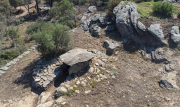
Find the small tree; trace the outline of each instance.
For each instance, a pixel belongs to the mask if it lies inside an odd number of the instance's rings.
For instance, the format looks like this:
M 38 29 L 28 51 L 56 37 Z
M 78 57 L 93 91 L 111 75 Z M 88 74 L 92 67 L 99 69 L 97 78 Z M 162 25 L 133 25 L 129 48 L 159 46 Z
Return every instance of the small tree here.
M 61 24 L 69 26 L 71 29 L 76 23 L 75 9 L 73 7 L 73 3 L 72 3 L 68 0 L 62 0 L 60 3 L 56 2 L 53 3 L 54 7 L 52 7 L 49 11 L 49 13 L 51 17 L 55 17 L 60 20 L 60 22 Z
M 69 33 L 70 28 L 67 26 L 60 24 L 55 24 L 48 22 L 50 23 L 38 24 L 43 26 L 39 27 L 37 31 L 33 33 L 33 37 L 38 45 L 37 50 L 38 48 L 38 50 L 42 55 L 42 56 L 46 58 L 53 57 L 60 54 L 61 53 L 65 52 L 69 49 L 69 45 L 68 45 L 71 38 L 70 31 Z
M 16 31 L 12 29 L 11 29 L 9 30 L 8 30 L 6 35 L 10 35 L 8 36 L 14 41 L 18 36 Z
M 153 5 L 153 11 L 154 13 L 163 15 L 168 16 L 172 16 L 172 15 L 174 11 L 174 7 L 172 3 L 166 2 L 162 2 L 158 1 L 160 2 L 155 2 Z

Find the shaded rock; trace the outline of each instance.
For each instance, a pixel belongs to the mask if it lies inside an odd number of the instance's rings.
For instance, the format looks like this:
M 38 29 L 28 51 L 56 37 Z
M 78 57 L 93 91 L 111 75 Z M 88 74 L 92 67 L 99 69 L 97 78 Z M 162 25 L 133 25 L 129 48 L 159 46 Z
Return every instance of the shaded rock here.
M 91 21 L 96 21 L 100 18 L 100 14 L 95 14 L 91 17 Z
M 120 45 L 118 44 L 112 43 L 112 41 L 109 41 L 108 40 L 104 41 L 104 45 L 103 43 L 104 47 L 108 50 L 105 50 L 108 52 L 106 53 L 110 55 L 114 53 L 115 49 L 120 47 Z
M 91 17 L 87 19 L 86 15 L 85 17 L 84 15 L 81 20 L 81 24 L 82 22 L 81 26 L 83 31 L 89 31 L 89 27 L 91 23 Z M 83 18 L 84 18 L 84 19 L 83 20 Z
M 118 29 L 118 30 L 123 37 L 129 37 L 131 36 L 133 32 L 133 28 L 129 19 L 127 18 L 130 16 L 129 11 L 130 7 L 129 5 L 125 5 L 124 7 L 124 2 L 122 2 L 124 1 L 120 2 L 120 4 L 114 8 L 113 12 L 115 13 L 116 17 L 116 25 Z
M 107 15 L 108 14 L 104 13 L 100 15 L 99 20 L 102 25 L 105 25 L 106 23 L 106 19 Z
M 167 44 L 165 42 L 164 33 L 163 35 L 162 26 L 161 28 L 160 24 L 151 24 L 149 28 L 148 29 L 149 32 L 157 39 L 163 43 Z
M 88 51 L 84 49 L 77 48 L 72 50 L 71 50 L 64 54 L 60 56 L 60 58 L 64 64 L 63 65 L 63 69 L 68 69 L 69 74 L 76 73 L 79 71 L 80 71 L 84 68 L 86 68 L 89 64 L 89 62 L 88 61 L 92 59 L 94 56 L 94 54 L 90 52 L 88 52 Z
M 114 25 L 108 25 L 107 27 L 106 25 L 105 31 L 111 31 L 115 30 L 115 29 Z
M 176 71 L 171 72 L 169 73 L 164 75 L 159 82 L 160 87 L 170 89 L 179 89 L 179 88 L 176 84 Z
M 171 32 L 171 38 L 175 43 L 179 43 L 180 41 L 180 34 L 179 27 L 177 26 L 173 26 Z
M 62 94 L 67 92 L 67 89 L 64 87 L 58 87 L 55 91 L 55 95 L 58 96 Z
M 99 26 L 95 25 L 92 29 L 92 36 L 97 37 L 99 37 L 101 35 L 100 30 L 101 32 L 101 28 Z
M 155 62 L 159 62 L 157 63 L 168 61 L 167 57 L 165 55 L 165 50 L 163 48 L 160 48 L 156 49 L 156 50 L 151 52 L 151 60 Z
M 88 12 L 92 13 L 97 11 L 96 6 L 91 6 L 88 8 Z
M 165 70 L 168 72 L 174 70 L 175 69 L 175 65 L 173 64 L 166 64 L 165 66 Z

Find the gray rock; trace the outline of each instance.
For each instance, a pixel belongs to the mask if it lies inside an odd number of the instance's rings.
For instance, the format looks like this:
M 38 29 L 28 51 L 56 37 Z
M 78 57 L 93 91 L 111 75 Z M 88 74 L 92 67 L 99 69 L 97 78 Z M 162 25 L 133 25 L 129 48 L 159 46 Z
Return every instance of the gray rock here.
M 87 19 L 87 20 L 83 22 L 81 28 L 82 26 L 83 31 L 89 31 L 90 21 L 91 23 L 91 18 Z
M 106 19 L 107 15 L 108 14 L 104 13 L 100 15 L 99 20 L 102 25 L 105 25 L 106 23 Z
M 0 70 L 7 71 L 9 69 L 7 68 L 9 67 L 5 66 L 1 68 L 0 69 Z
M 168 60 L 168 59 L 165 54 L 165 50 L 163 48 L 160 48 L 156 49 L 156 50 L 151 52 L 151 60 L 158 63 L 163 62 L 167 62 Z
M 140 18 L 140 14 L 137 12 L 137 8 L 135 4 L 130 2 L 132 6 L 130 7 L 133 8 L 129 10 L 133 10 L 132 11 L 130 15 L 130 18 L 132 23 L 134 27 L 138 33 L 141 33 L 141 30 L 140 32 L 137 26 L 137 22 L 138 24 L 137 20 Z
M 144 31 L 148 31 L 147 30 L 144 24 L 139 21 L 138 20 L 137 26 L 140 30 L 146 32 Z
M 122 6 L 125 6 L 124 1 L 122 1 L 113 9 L 113 13 L 116 15 L 118 13 Z
M 38 100 L 38 104 L 42 104 L 45 103 L 52 94 L 49 92 L 42 92 L 39 97 Z
M 112 43 L 112 41 L 109 41 L 108 40 L 104 41 L 104 45 L 103 43 L 104 47 L 108 50 L 105 50 L 108 52 L 106 53 L 110 55 L 114 53 L 115 49 L 119 48 L 121 46 L 118 44 Z
M 100 30 L 101 32 L 101 28 L 100 27 L 96 25 L 96 27 L 95 25 L 92 29 L 92 36 L 97 37 L 99 37 L 101 34 Z
M 159 82 L 160 87 L 170 89 L 179 89 L 179 88 L 176 83 L 176 73 L 178 72 L 174 71 L 173 72 L 169 72 L 169 73 L 164 75 Z
M 81 20 L 79 21 L 82 23 L 84 23 L 86 21 L 87 17 L 88 16 L 82 16 Z
M 69 74 L 75 73 L 78 72 L 83 69 L 89 65 L 89 62 L 88 61 L 92 59 L 94 56 L 94 54 L 90 52 L 88 52 L 88 51 L 84 49 L 77 48 L 72 50 L 71 50 L 64 54 L 60 56 L 60 58 L 64 64 L 64 69 L 67 69 L 67 66 L 71 66 L 70 67 L 68 70 Z
M 79 20 L 81 20 L 83 16 L 82 15 L 82 14 L 79 15 L 75 17 Z
M 165 66 L 165 70 L 168 72 L 174 70 L 175 69 L 175 65 L 173 64 L 166 64 Z
M 180 41 L 180 34 L 179 27 L 177 26 L 173 26 L 171 32 L 171 38 L 175 43 L 179 43 Z
M 62 94 L 67 92 L 67 89 L 64 87 L 58 87 L 55 92 L 55 95 L 58 96 Z
M 161 28 L 160 24 L 151 24 L 149 28 L 148 29 L 148 30 L 155 38 L 163 43 L 165 43 L 164 33 L 163 35 L 162 26 Z
M 94 22 L 98 20 L 100 18 L 100 14 L 95 14 L 91 17 L 91 21 L 95 21 Z
M 96 6 L 91 6 L 88 8 L 88 12 L 92 13 L 97 11 Z
M 120 4 L 114 8 L 114 11 L 116 12 L 114 12 L 116 16 L 116 25 L 118 29 L 118 30 L 122 36 L 128 38 L 129 36 L 130 38 L 133 32 L 133 28 L 130 21 L 128 17 L 130 16 L 129 12 L 130 10 L 130 6 L 128 5 L 123 6 L 125 5 L 121 3 L 125 3 L 124 2 L 120 2 Z
M 105 31 L 111 31 L 115 30 L 115 29 L 114 25 L 108 25 L 107 27 L 106 25 Z
M 65 101 L 65 100 L 63 97 L 59 97 L 56 101 L 56 102 L 54 103 L 59 104 Z

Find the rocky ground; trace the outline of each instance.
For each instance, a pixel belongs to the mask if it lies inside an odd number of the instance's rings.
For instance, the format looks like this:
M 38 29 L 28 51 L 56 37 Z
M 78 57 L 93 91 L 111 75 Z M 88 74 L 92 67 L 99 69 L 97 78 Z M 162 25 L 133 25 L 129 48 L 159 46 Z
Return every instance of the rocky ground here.
M 81 53 L 79 54 L 87 60 L 82 63 L 80 62 L 74 63 L 73 61 L 76 60 L 82 60 L 81 57 L 75 59 L 71 62 L 71 57 L 73 54 L 69 56 L 69 61 L 63 61 L 63 60 L 62 56 L 46 61 L 40 59 L 40 54 L 35 50 L 24 57 L 17 63 L 11 66 L 4 74 L 0 75 L 0 105 L 3 107 L 62 107 L 122 107 L 143 107 L 147 106 L 156 107 L 180 107 L 180 93 L 179 89 L 180 85 L 180 65 L 178 48 L 173 41 L 179 38 L 178 27 L 173 29 L 175 33 L 171 33 L 172 26 L 179 26 L 179 19 L 164 19 L 156 22 L 150 19 L 141 19 L 141 21 L 145 27 L 140 27 L 135 24 L 133 25 L 129 24 L 128 27 L 134 29 L 127 30 L 124 24 L 117 22 L 111 22 L 102 15 L 94 14 L 90 14 L 87 12 L 80 16 L 82 26 L 72 30 L 72 38 L 71 43 L 73 48 L 81 48 L 88 52 Z M 143 31 L 146 32 L 151 40 L 156 40 L 152 42 L 166 43 L 163 41 L 167 41 L 167 45 L 148 47 L 144 46 L 142 50 L 143 41 L 140 47 L 139 44 L 135 43 L 137 38 L 147 41 L 148 39 L 140 35 L 134 35 L 138 37 L 133 39 L 132 34 L 139 34 Z M 120 8 L 116 13 L 117 15 L 121 15 L 121 9 L 125 8 L 132 9 L 133 14 L 138 17 L 129 17 L 128 14 L 124 14 L 136 23 L 139 16 L 135 6 L 130 2 L 130 7 L 128 6 Z M 90 67 L 82 70 L 78 73 L 69 75 L 70 69 L 85 65 L 90 63 Z M 68 68 L 67 73 L 62 72 L 61 68 L 65 63 Z M 124 37 L 123 39 L 121 35 L 128 33 L 129 35 L 135 42 Z M 162 27 L 155 25 L 158 29 L 150 29 L 151 24 L 157 24 L 161 24 Z M 94 12 L 96 8 L 92 7 L 87 11 Z M 118 28 L 113 24 L 120 26 L 123 26 L 125 30 Z M 127 17 L 118 17 L 128 22 Z M 172 40 L 169 38 L 173 35 L 178 37 Z M 99 22 L 105 24 L 104 27 L 98 25 Z M 89 57 L 84 55 L 89 53 Z M 88 58 L 92 59 L 90 62 Z M 88 18 L 89 15 L 92 18 Z
M 89 107 L 98 106 L 115 106 L 113 107 L 125 106 L 130 107 L 128 106 L 139 107 L 150 106 L 155 107 L 160 106 L 164 107 L 165 106 L 169 107 L 172 106 L 176 107 L 180 106 L 179 101 L 179 90 L 177 89 L 170 90 L 165 88 L 161 88 L 158 83 L 164 74 L 159 69 L 165 65 L 163 64 L 155 64 L 148 60 L 145 60 L 139 52 L 133 54 L 123 50 L 124 49 L 119 49 L 115 55 L 109 57 L 104 67 L 100 67 L 94 63 L 91 64 L 92 67 L 102 69 L 101 73 L 94 75 L 89 72 L 85 75 L 76 78 L 71 81 L 69 85 L 76 85 L 78 91 L 73 92 L 60 97 L 59 102 L 54 97 L 54 93 L 56 89 L 59 79 L 53 84 L 48 88 L 44 95 L 48 97 L 45 102 L 51 101 L 57 105 L 55 106 L 61 106 L 63 105 L 69 107 L 85 106 Z M 22 107 L 26 106 L 31 107 L 35 107 L 41 99 L 42 95 L 31 87 L 32 83 L 32 76 L 33 70 L 39 58 L 39 52 L 35 51 L 29 54 L 18 63 L 12 66 L 7 72 L 0 76 L 1 78 L 0 84 L 2 88 L 1 89 L 0 99 L 1 101 L 1 105 L 5 107 Z M 104 36 L 100 38 L 95 38 L 91 36 L 87 33 L 83 33 L 81 30 L 77 30 L 72 37 L 72 43 L 75 44 L 75 47 L 86 49 L 94 49 L 101 50 L 104 54 L 106 49 L 102 47 L 104 40 L 109 40 L 109 37 Z M 93 82 L 93 86 L 91 82 L 86 82 L 86 86 L 80 85 L 82 81 L 86 80 L 88 77 L 93 78 L 98 77 L 96 76 L 102 74 L 108 77 L 98 81 Z M 179 79 L 179 75 L 177 75 L 177 86 L 180 86 Z M 179 69 L 178 67 L 179 63 L 177 61 L 176 70 L 178 74 Z M 178 60 L 178 56 L 174 56 L 174 60 Z M 115 36 L 111 38 L 116 38 L 116 34 Z M 77 38 L 77 36 L 83 38 Z M 50 92 L 50 95 L 46 94 Z M 39 94 L 41 96 L 38 98 Z M 76 82 L 79 81 L 80 83 Z

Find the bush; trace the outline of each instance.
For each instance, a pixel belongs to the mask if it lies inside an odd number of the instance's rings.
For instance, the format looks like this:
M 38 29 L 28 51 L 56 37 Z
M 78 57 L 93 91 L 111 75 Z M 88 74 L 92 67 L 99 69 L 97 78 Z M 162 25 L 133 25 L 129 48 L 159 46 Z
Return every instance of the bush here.
M 67 51 L 69 48 L 69 42 L 71 38 L 70 31 L 69 33 L 70 28 L 67 26 L 60 24 L 54 24 L 49 22 L 49 23 L 42 24 L 44 25 L 40 27 L 37 32 L 33 33 L 33 36 L 35 40 L 38 45 L 37 49 L 41 54 L 44 58 L 47 58 L 56 56 L 62 53 Z
M 110 0 L 108 4 L 109 4 L 107 8 L 107 13 L 109 16 L 113 16 L 113 9 L 119 4 L 121 0 Z
M 26 31 L 27 34 L 33 34 L 33 33 L 38 31 L 39 30 L 41 26 L 44 26 L 42 25 L 46 23 L 44 22 L 40 22 L 42 23 L 36 23 L 29 26 Z
M 153 5 L 153 12 L 157 14 L 168 16 L 172 16 L 172 15 L 174 11 L 174 7 L 172 3 L 166 2 L 155 2 Z
M 56 17 L 54 18 L 59 19 L 61 24 L 69 26 L 71 29 L 74 25 L 75 26 L 76 21 L 77 21 L 75 14 L 75 9 L 73 7 L 73 3 L 72 3 L 68 0 L 62 0 L 60 3 L 56 2 L 53 3 L 54 7 L 52 7 L 49 11 L 49 13 L 51 17 Z
M 90 1 L 88 0 L 69 0 L 75 5 L 84 5 Z
M 21 46 L 25 44 L 25 42 L 23 38 L 18 38 L 16 42 L 17 42 L 17 45 Z
M 0 58 L 3 59 L 7 60 L 11 60 L 15 58 L 21 54 L 21 53 L 17 51 L 19 50 L 13 49 L 9 50 L 11 49 L 6 49 L 8 50 L 3 50 L 1 54 L 0 53 Z
M 19 35 L 17 35 L 17 32 L 15 30 L 11 29 L 5 32 L 7 33 L 5 34 L 6 36 L 9 35 L 9 36 L 12 40 L 16 39 Z

